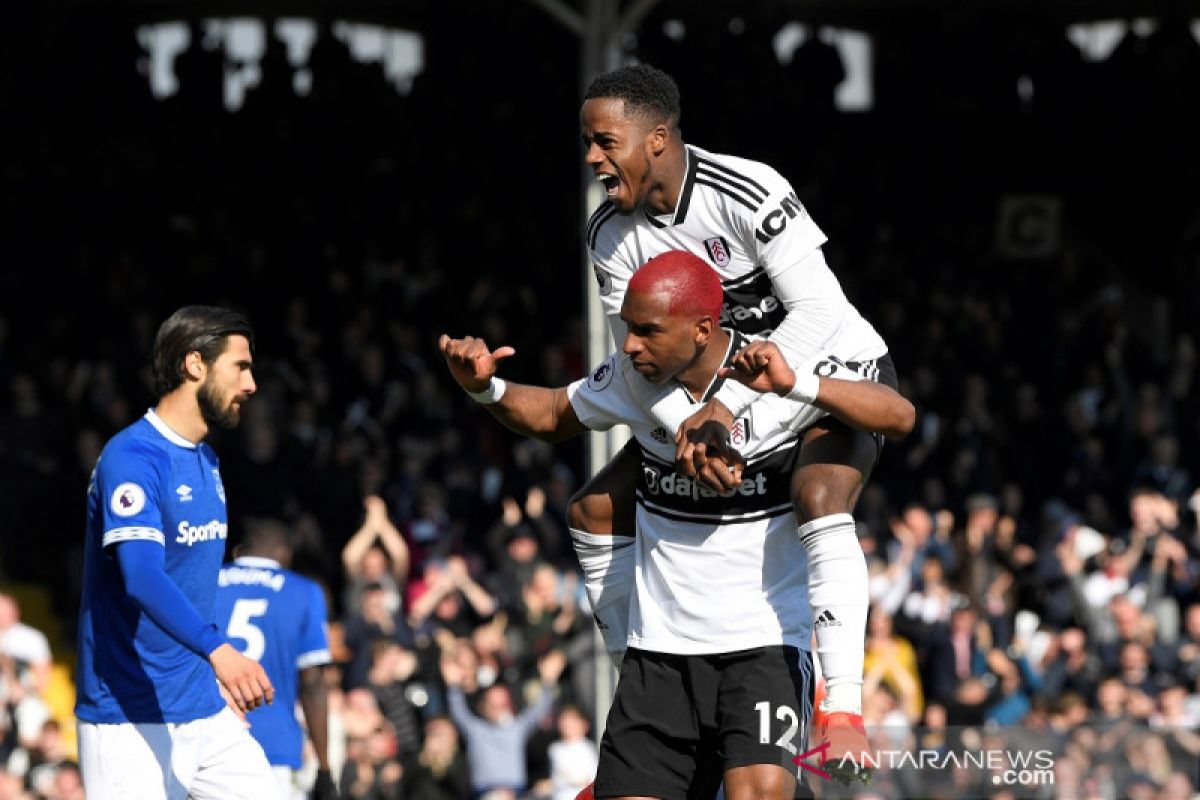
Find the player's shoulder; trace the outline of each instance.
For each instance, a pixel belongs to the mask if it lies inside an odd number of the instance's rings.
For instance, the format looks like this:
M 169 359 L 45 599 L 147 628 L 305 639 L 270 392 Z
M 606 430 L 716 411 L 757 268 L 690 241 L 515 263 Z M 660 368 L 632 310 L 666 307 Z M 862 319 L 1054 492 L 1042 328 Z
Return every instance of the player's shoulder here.
M 141 466 L 151 470 L 170 461 L 169 444 L 150 423 L 147 418 L 143 417 L 120 431 L 110 439 L 102 450 L 97 468 L 102 471 L 118 469 L 123 470 L 133 466 Z
M 611 201 L 605 201 L 593 212 L 585 228 L 585 240 L 589 251 L 603 258 L 610 254 L 614 246 L 622 237 L 625 227 L 623 223 L 629 217 L 620 213 Z
M 751 213 L 757 213 L 769 199 L 791 191 L 790 184 L 776 169 L 762 162 L 727 154 L 714 153 L 689 144 L 689 149 L 695 164 L 695 180 L 698 185 L 736 201 L 736 205 Z

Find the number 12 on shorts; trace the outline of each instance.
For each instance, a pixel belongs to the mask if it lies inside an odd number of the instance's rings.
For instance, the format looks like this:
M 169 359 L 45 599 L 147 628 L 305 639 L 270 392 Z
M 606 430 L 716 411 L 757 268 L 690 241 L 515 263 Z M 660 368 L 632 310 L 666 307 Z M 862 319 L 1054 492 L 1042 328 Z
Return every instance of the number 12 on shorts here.
M 790 706 L 781 705 L 776 708 L 774 717 L 788 726 L 780 737 L 774 744 L 785 749 L 794 755 L 798 752 L 796 747 L 792 741 L 800 727 L 797 714 Z M 770 701 L 762 701 L 755 704 L 754 708 L 759 713 L 759 741 L 763 744 L 771 743 L 770 734 L 771 722 Z

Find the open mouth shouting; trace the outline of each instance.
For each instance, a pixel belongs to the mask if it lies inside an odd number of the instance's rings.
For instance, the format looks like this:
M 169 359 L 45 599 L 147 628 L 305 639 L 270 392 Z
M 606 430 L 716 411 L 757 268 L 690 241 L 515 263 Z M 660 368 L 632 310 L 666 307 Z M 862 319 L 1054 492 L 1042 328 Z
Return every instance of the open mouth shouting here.
M 616 197 L 619 193 L 620 189 L 620 179 L 616 174 L 606 173 L 597 173 L 596 178 L 604 187 L 607 197 L 611 199 Z

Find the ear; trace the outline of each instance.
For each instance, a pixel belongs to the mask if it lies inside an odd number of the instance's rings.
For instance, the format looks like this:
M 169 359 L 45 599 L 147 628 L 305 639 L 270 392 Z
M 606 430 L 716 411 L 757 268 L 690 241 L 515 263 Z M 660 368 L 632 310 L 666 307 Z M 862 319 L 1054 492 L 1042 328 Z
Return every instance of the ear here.
M 191 351 L 185 356 L 184 363 L 184 370 L 185 376 L 189 379 L 199 381 L 203 380 L 207 373 L 207 366 L 203 360 L 199 351 Z
M 669 127 L 665 123 L 654 126 L 647 134 L 647 145 L 652 155 L 656 157 L 661 155 L 666 149 L 670 141 L 671 135 Z
M 707 345 L 713 333 L 715 326 L 715 322 L 712 316 L 707 315 L 697 319 L 695 323 L 694 334 L 694 340 L 697 345 Z

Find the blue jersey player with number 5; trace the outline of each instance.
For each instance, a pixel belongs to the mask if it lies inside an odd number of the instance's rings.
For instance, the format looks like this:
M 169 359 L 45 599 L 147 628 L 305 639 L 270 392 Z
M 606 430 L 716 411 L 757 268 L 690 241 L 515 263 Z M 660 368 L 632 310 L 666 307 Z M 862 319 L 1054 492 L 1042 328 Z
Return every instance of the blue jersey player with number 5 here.
M 211 621 L 228 529 L 225 496 L 215 451 L 203 441 L 212 427 L 235 427 L 242 406 L 257 389 L 251 372 L 253 332 L 244 316 L 218 307 L 190 306 L 176 311 L 159 327 L 153 346 L 153 371 L 158 404 L 108 442 L 97 463 L 88 490 L 84 572 L 78 646 L 77 703 L 81 772 L 89 800 L 224 800 L 269 798 L 276 792 L 267 759 L 238 716 L 273 699 L 273 688 L 260 664 L 236 651 Z
M 305 800 L 307 787 L 299 774 L 303 763 L 303 733 L 294 712 L 299 699 L 316 756 L 318 770 L 312 796 L 318 800 L 332 800 L 336 796 L 328 762 L 328 711 L 323 666 L 331 661 L 326 624 L 326 600 L 318 584 L 288 569 L 292 553 L 287 529 L 276 521 L 260 520 L 248 522 L 236 560 L 221 570 L 214 618 L 227 637 L 247 656 L 260 662 L 276 689 L 276 702 L 248 714 L 251 734 L 261 745 L 275 773 L 281 800 Z

